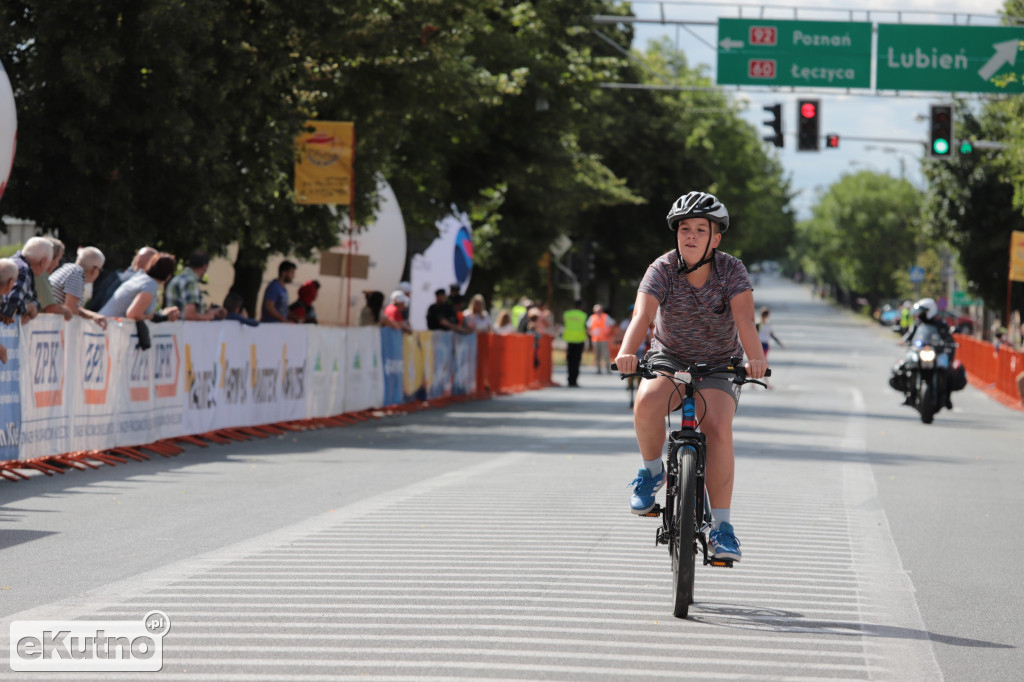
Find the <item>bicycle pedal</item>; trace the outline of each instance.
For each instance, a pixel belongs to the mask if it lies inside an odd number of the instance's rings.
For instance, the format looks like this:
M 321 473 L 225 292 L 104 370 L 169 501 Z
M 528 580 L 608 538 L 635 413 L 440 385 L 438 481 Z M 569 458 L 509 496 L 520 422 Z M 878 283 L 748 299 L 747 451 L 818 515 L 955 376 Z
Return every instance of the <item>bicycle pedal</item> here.
M 733 568 L 733 560 L 721 560 L 713 558 L 709 559 L 709 564 L 716 567 L 720 567 Z
M 659 517 L 662 513 L 662 509 L 660 505 L 655 505 L 651 510 L 646 513 L 639 515 L 645 517 Z

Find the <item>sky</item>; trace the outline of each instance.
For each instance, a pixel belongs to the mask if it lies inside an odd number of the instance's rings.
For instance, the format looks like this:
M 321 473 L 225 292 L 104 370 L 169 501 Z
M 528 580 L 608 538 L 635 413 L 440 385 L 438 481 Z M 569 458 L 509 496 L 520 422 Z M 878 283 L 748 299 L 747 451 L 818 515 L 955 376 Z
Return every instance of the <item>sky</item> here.
M 926 139 L 930 104 L 948 101 L 949 93 L 901 92 L 898 97 L 888 90 L 877 96 L 872 89 L 818 89 L 797 91 L 789 87 L 772 89 L 741 86 L 723 86 L 733 97 L 748 104 L 742 115 L 764 135 L 770 131 L 763 123 L 771 116 L 761 108 L 781 102 L 785 148 L 776 150 L 794 190 L 799 193 L 793 204 L 799 218 L 807 218 L 817 196 L 844 174 L 866 169 L 906 178 L 918 187 L 925 185 L 919 167 Z M 640 18 L 695 22 L 682 25 L 667 23 L 635 23 L 634 49 L 643 49 L 650 40 L 667 38 L 685 53 L 690 66 L 704 65 L 713 82 L 716 77 L 718 32 L 716 23 L 719 18 L 758 18 L 821 21 L 994 26 L 1003 0 L 897 0 L 897 9 L 885 9 L 883 0 L 771 0 L 768 6 L 749 0 L 733 4 L 676 0 L 632 0 L 633 12 Z M 796 152 L 797 100 L 805 97 L 820 98 L 820 134 L 839 134 L 839 149 L 822 148 L 819 152 Z

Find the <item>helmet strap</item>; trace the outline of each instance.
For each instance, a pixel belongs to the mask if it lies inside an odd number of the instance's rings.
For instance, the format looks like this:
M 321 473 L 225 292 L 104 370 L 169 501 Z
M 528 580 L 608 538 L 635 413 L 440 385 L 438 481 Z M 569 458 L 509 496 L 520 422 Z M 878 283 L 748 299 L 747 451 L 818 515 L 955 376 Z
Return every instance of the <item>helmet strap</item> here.
M 687 266 L 681 255 L 677 242 L 676 247 L 677 256 L 680 264 L 678 271 L 679 274 L 687 275 L 692 273 L 709 263 L 713 263 L 715 253 L 716 249 L 710 247 L 710 237 L 709 238 L 705 250 L 703 258 L 692 267 Z M 708 253 L 709 247 L 710 249 L 710 256 Z

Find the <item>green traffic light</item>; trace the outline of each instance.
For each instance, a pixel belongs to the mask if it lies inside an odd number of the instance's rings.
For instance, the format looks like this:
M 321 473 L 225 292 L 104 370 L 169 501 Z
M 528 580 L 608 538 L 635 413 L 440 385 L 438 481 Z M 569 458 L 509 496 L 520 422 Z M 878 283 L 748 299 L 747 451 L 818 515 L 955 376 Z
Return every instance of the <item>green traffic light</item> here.
M 973 150 L 973 147 L 970 141 L 962 141 L 961 145 L 959 150 L 961 154 L 971 154 Z
M 935 154 L 940 155 L 944 155 L 948 153 L 950 148 L 948 140 L 941 138 L 936 138 L 933 143 L 933 150 Z

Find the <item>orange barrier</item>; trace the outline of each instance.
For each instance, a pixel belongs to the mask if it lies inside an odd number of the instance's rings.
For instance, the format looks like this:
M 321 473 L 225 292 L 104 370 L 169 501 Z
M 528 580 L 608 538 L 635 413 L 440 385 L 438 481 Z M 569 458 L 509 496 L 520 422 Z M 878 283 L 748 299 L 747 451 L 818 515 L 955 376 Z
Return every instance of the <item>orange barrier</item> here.
M 991 343 L 960 334 L 953 335 L 959 346 L 956 357 L 964 364 L 972 384 L 984 389 L 1005 404 L 1012 406 L 1021 407 L 1021 400 L 1015 378 L 1024 371 L 1024 353 L 1010 349 L 1003 345 L 997 352 Z
M 539 337 L 535 349 L 536 362 L 534 364 L 533 379 L 531 383 L 531 387 L 536 388 L 546 387 L 555 385 L 552 381 L 553 364 L 552 349 L 553 337 L 545 335 Z

